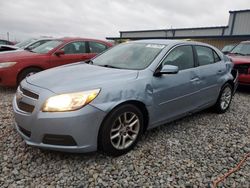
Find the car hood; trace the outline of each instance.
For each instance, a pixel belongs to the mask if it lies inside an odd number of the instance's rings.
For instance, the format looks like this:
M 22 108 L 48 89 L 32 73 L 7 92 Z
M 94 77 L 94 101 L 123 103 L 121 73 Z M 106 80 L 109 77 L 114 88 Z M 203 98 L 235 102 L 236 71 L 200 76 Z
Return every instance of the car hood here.
M 14 50 L 16 51 L 12 51 L 3 53 L 0 54 L 0 64 L 1 62 L 12 61 L 17 61 L 21 59 L 32 58 L 36 56 L 40 56 L 42 54 L 39 54 L 31 52 L 24 50 Z
M 250 64 L 250 56 L 230 56 L 229 56 L 231 60 L 232 58 L 233 63 L 236 64 Z
M 136 79 L 138 74 L 138 70 L 129 70 L 110 68 L 86 64 L 87 63 L 79 62 L 81 63 L 76 63 L 59 67 L 54 68 L 38 73 L 27 78 L 26 79 L 27 82 L 33 85 L 50 90 L 51 91 L 58 94 L 61 93 L 65 93 L 82 91 L 100 88 L 105 87 L 109 87 L 113 86 L 117 83 L 121 84 L 129 80 Z

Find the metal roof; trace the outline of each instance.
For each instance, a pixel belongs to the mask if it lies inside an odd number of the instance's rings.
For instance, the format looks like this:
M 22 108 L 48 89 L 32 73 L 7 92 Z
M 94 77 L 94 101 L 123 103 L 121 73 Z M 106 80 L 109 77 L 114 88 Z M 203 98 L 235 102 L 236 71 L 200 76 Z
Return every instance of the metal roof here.
M 115 40 L 118 39 L 131 39 L 135 40 L 142 39 L 173 39 L 196 38 L 250 38 L 250 8 L 245 10 L 241 10 L 229 11 L 230 15 L 229 17 L 229 21 L 227 26 L 202 27 L 185 28 L 165 29 L 148 30 L 126 31 L 120 31 L 120 37 L 107 37 L 107 39 Z

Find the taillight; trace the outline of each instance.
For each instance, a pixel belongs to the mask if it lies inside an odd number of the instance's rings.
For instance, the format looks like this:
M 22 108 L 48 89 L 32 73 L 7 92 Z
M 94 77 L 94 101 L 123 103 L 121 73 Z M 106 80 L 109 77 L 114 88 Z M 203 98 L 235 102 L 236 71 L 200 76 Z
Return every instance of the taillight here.
M 248 69 L 248 74 L 250 74 L 250 65 Z

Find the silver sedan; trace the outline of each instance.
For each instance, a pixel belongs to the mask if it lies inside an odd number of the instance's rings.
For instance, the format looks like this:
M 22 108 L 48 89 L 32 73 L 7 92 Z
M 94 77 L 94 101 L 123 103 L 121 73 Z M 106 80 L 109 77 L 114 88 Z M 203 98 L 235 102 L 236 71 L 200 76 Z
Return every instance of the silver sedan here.
M 217 49 L 206 44 L 188 41 L 164 40 L 143 40 L 120 44 L 114 47 L 88 62 L 80 62 L 47 70 L 29 77 L 22 81 L 13 100 L 13 106 L 16 122 L 15 127 L 27 144 L 41 148 L 71 152 L 90 152 L 98 149 L 109 155 L 115 156 L 124 154 L 133 148 L 144 131 L 212 106 L 219 113 L 224 113 L 229 107 L 235 90 L 237 86 L 237 72 L 233 70 L 232 62 Z

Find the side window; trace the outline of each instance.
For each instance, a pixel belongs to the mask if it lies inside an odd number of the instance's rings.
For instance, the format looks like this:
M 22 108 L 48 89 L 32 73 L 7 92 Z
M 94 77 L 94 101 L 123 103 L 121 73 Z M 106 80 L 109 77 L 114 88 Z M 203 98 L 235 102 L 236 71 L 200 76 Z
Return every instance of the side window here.
M 211 48 L 203 46 L 195 46 L 196 51 L 197 53 L 198 61 L 200 66 L 211 64 L 215 62 L 214 57 L 214 52 Z M 216 55 L 218 56 L 217 53 Z
M 6 45 L 7 43 L 7 42 L 3 40 L 0 40 L 0 44 L 3 45 L 1 44 Z
M 107 48 L 108 47 L 103 44 L 95 42 L 89 42 L 90 53 L 100 53 L 107 49 Z
M 193 51 L 191 46 L 181 46 L 176 48 L 170 52 L 163 62 L 163 65 L 173 65 L 178 66 L 179 70 L 183 70 L 191 68 L 195 67 L 194 66 L 194 62 Z
M 62 50 L 66 53 L 64 54 L 75 54 L 86 53 L 86 46 L 85 42 L 79 41 L 77 42 L 73 42 L 66 45 L 60 50 Z

